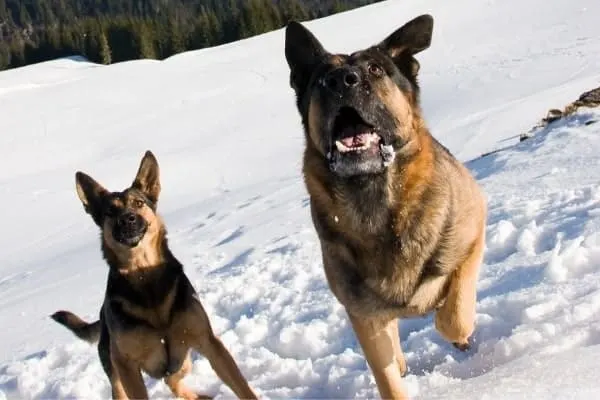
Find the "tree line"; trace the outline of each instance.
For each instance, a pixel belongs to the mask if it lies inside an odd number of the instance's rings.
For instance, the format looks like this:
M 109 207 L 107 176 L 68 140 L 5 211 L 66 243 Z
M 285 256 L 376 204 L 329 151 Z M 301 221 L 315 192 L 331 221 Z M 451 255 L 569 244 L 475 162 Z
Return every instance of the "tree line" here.
M 163 59 L 180 52 L 218 45 L 260 34 L 283 27 L 291 20 L 305 21 L 326 16 L 378 1 L 358 0 L 25 0 L 0 0 L 0 70 L 22 66 L 66 56 L 81 55 L 94 62 L 105 64 L 144 58 L 153 59 Z

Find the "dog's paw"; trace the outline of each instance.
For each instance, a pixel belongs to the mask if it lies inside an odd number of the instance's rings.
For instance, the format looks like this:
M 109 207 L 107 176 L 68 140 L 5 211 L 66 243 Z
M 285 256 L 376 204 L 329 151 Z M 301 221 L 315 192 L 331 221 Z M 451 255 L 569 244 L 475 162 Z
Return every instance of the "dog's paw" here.
M 194 391 L 182 385 L 174 394 L 178 399 L 187 400 L 211 400 L 214 398 L 211 396 L 194 392 Z
M 469 339 L 468 337 L 467 342 L 462 343 L 454 342 L 453 345 L 454 347 L 463 352 L 470 350 L 472 346 L 472 341 L 470 337 Z

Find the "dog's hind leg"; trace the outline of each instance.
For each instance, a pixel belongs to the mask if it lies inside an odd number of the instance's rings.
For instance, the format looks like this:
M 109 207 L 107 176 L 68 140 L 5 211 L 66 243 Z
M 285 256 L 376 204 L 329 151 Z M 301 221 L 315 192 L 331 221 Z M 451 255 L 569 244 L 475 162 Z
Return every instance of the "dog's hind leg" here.
M 485 239 L 485 227 L 483 231 L 477 239 L 466 259 L 453 273 L 449 285 L 448 294 L 444 303 L 436 312 L 435 319 L 435 327 L 442 337 L 453 344 L 461 350 L 465 351 L 470 348 L 469 340 L 474 330 L 476 310 L 476 286 L 480 267 L 482 262 Z
M 383 320 L 378 318 L 358 317 L 349 315 L 349 317 L 368 364 L 375 378 L 379 393 L 382 399 L 408 399 L 408 395 L 402 382 L 402 368 L 406 369 L 406 366 L 403 355 L 398 360 L 398 349 L 401 353 L 398 332 L 398 321 L 396 318 Z

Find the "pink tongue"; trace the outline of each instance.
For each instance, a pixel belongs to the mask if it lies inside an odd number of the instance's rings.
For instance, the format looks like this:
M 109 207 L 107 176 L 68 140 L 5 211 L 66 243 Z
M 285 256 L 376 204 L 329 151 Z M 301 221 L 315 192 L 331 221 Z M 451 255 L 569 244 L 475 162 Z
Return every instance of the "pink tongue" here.
M 347 147 L 357 147 L 361 146 L 366 142 L 367 136 L 370 132 L 369 128 L 365 126 L 360 125 L 353 127 L 347 127 L 343 132 L 344 138 L 339 140 Z
M 365 142 L 365 138 L 366 134 L 363 134 L 355 136 L 341 139 L 341 142 L 347 147 L 358 147 L 362 146 Z

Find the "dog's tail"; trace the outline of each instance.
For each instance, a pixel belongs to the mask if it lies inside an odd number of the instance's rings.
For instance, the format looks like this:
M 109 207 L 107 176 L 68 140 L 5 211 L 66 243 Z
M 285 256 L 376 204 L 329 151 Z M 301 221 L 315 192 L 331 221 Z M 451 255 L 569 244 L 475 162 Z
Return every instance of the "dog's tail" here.
M 91 323 L 87 323 L 76 315 L 68 311 L 58 311 L 51 315 L 51 318 L 60 324 L 64 326 L 74 333 L 77 337 L 90 343 L 96 343 L 99 339 L 101 327 L 99 320 Z

